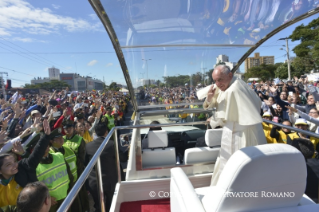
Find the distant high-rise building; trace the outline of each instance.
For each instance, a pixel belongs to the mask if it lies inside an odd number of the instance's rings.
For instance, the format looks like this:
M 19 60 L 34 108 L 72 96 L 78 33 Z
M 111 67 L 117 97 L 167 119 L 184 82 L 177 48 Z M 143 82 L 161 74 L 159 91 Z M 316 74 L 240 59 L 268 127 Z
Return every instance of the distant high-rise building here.
M 229 62 L 229 57 L 225 55 L 218 55 L 218 57 L 216 59 L 216 64 L 218 64 L 220 62 Z
M 48 69 L 49 71 L 49 79 L 55 79 L 60 80 L 60 70 L 54 67 Z
M 254 57 L 252 57 L 246 58 L 245 63 L 245 72 L 247 72 L 247 70 L 253 67 L 260 66 L 262 64 L 274 64 L 274 56 L 260 56 L 260 54 L 255 52 Z
M 216 65 L 220 63 L 224 63 L 227 66 L 232 70 L 237 63 L 238 62 L 229 62 L 229 57 L 226 55 L 218 55 L 218 57 L 216 59 Z M 240 72 L 239 67 L 236 72 Z

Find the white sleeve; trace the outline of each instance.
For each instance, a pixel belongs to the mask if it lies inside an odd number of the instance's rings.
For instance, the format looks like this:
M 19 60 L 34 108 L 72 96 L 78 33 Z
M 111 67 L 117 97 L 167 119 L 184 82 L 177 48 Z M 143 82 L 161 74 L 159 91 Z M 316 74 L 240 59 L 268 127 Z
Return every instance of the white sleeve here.
M 2 153 L 6 153 L 12 150 L 14 142 L 18 141 L 22 141 L 21 140 L 19 136 L 10 140 L 1 148 L 0 153 L 0 154 Z
M 23 149 L 26 150 L 27 145 L 31 142 L 31 140 L 39 133 L 33 132 L 33 134 L 29 136 L 27 140 L 22 144 Z

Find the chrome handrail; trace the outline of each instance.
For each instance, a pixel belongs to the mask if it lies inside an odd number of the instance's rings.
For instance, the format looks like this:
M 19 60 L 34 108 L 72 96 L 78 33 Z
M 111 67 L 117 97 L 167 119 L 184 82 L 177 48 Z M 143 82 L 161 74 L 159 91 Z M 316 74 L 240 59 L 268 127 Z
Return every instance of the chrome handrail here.
M 126 129 L 142 128 L 157 127 L 162 127 L 177 126 L 205 124 L 208 123 L 205 121 L 200 121 L 196 122 L 176 123 L 163 124 L 147 125 L 125 126 L 119 126 L 112 128 L 90 161 L 67 196 L 64 200 L 60 207 L 59 206 L 58 212 L 62 212 L 66 211 L 70 208 L 72 203 L 88 177 L 93 168 L 94 164 L 96 167 L 96 171 L 97 179 L 99 190 L 101 209 L 102 212 L 105 212 L 104 196 L 103 189 L 102 177 L 100 160 L 100 156 L 102 152 L 107 144 L 110 138 L 114 135 L 115 138 L 116 160 L 118 176 L 118 183 L 121 183 L 121 175 L 119 157 L 118 139 L 117 134 L 117 130 Z
M 78 193 L 80 189 L 81 189 L 89 175 L 92 170 L 94 165 L 96 164 L 96 172 L 98 176 L 97 181 L 98 181 L 99 191 L 101 197 L 99 198 L 102 200 L 104 196 L 103 191 L 103 186 L 101 182 L 102 182 L 102 176 L 100 163 L 96 162 L 99 161 L 100 157 L 101 154 L 115 130 L 113 127 L 109 133 L 93 156 L 89 163 L 84 170 L 81 175 L 77 180 L 77 181 L 63 202 L 60 207 L 59 206 L 58 212 L 63 212 L 68 210 Z M 101 211 L 105 211 L 104 201 L 102 202 L 101 203 Z
M 101 205 L 101 212 L 105 212 L 104 198 L 102 177 L 100 160 L 100 156 L 102 152 L 107 144 L 110 138 L 114 135 L 115 139 L 116 155 L 116 160 L 118 176 L 118 183 L 121 183 L 121 175 L 119 157 L 117 130 L 128 129 L 135 129 L 155 127 L 161 127 L 180 126 L 191 125 L 208 124 L 208 121 L 199 121 L 197 122 L 176 123 L 162 124 L 145 125 L 125 126 L 117 126 L 111 129 L 111 130 L 100 146 L 96 152 L 71 190 L 59 208 L 57 212 L 62 212 L 67 211 L 70 207 L 76 196 L 88 177 L 93 168 L 94 164 L 96 167 L 96 171 L 99 190 Z M 319 134 L 316 134 L 312 132 L 303 130 L 285 125 L 267 120 L 263 119 L 264 122 L 268 123 L 285 128 L 308 135 L 314 137 L 319 138 Z
M 150 105 L 142 106 L 138 106 L 138 109 L 144 109 L 159 108 L 163 107 L 176 106 L 194 105 L 203 105 L 204 101 L 197 101 L 199 102 L 187 103 L 171 104 L 162 104 Z
M 263 120 L 264 122 L 274 125 L 284 128 L 289 129 L 294 131 L 299 132 L 306 135 L 317 138 L 319 138 L 319 134 L 314 133 L 310 131 L 302 130 L 298 128 L 293 127 L 285 125 L 275 122 L 264 119 Z

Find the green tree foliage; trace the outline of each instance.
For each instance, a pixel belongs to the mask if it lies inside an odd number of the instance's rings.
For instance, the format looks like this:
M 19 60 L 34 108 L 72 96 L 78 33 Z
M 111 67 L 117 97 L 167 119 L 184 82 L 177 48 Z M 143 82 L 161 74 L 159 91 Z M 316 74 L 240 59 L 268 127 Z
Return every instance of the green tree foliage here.
M 246 79 L 253 78 L 259 78 L 264 81 L 274 78 L 275 78 L 275 72 L 277 68 L 278 64 L 273 65 L 261 64 L 261 65 L 257 67 L 253 67 L 247 70 L 248 71 L 244 74 L 244 78 Z
M 119 91 L 121 89 L 117 86 L 116 82 L 112 82 L 108 87 L 109 90 L 115 91 Z
M 283 63 L 279 66 L 278 67 L 275 72 L 275 77 L 278 78 L 283 79 L 287 79 L 288 77 L 288 65 L 287 63 Z M 291 66 L 291 76 L 294 76 L 293 71 L 294 73 L 294 69 L 292 65 Z
M 317 18 L 309 23 L 309 24 L 305 26 L 303 24 L 295 28 L 295 29 L 289 38 L 293 41 L 299 40 L 302 42 L 301 43 L 293 48 L 294 53 L 299 57 L 301 58 L 306 67 L 307 70 L 304 71 L 308 71 L 312 69 L 317 69 L 319 65 L 319 41 L 318 43 L 319 37 L 319 18 Z
M 174 87 L 183 86 L 186 84 L 184 83 L 190 83 L 190 76 L 188 75 L 179 75 L 177 76 L 169 76 L 163 77 L 164 79 L 164 83 L 165 81 L 166 86 L 170 87 Z
M 70 85 L 63 81 L 55 80 L 51 80 L 50 82 L 46 82 L 33 85 L 29 84 L 26 84 L 25 83 L 24 88 L 35 89 L 42 89 L 50 91 L 55 90 L 61 90 L 67 87 L 71 87 Z
M 296 57 L 291 63 L 290 69 L 291 73 L 291 77 L 297 76 L 299 78 L 300 76 L 305 74 L 305 71 L 306 67 L 304 63 L 303 62 L 302 58 L 298 57 Z M 283 64 L 279 65 L 275 72 L 275 77 L 277 77 L 281 79 L 287 79 L 288 77 L 288 64 L 286 63 L 281 63 Z

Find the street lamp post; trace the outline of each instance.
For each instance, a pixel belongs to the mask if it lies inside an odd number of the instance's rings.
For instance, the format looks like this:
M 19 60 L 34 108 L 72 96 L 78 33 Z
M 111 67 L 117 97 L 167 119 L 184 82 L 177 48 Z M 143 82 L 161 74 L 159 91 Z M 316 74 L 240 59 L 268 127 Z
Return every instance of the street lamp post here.
M 153 59 L 141 59 L 144 60 L 146 64 L 147 76 L 148 86 L 147 87 L 149 88 L 150 81 L 148 77 L 148 62 L 146 62 Z
M 290 66 L 289 51 L 288 40 L 289 38 L 287 37 L 285 38 L 281 38 L 278 40 L 286 40 L 286 49 L 287 55 L 288 69 L 288 80 L 291 80 L 291 73 Z M 280 50 L 284 50 L 282 47 Z

